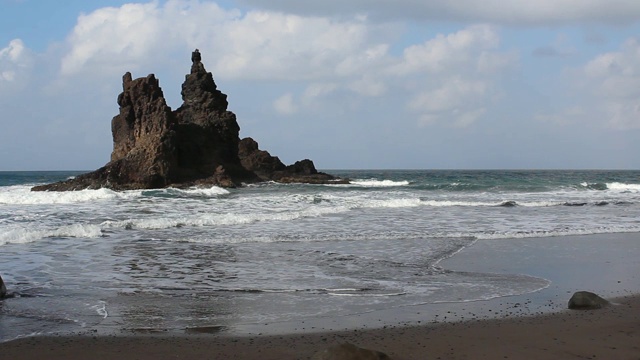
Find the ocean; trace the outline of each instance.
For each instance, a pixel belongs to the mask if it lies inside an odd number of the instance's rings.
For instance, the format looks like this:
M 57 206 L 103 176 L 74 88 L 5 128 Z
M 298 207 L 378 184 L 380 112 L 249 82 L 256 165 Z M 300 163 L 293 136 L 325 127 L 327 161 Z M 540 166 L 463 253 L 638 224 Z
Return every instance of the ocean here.
M 549 286 L 549 280 L 531 275 L 460 272 L 440 267 L 440 262 L 484 239 L 559 238 L 575 235 L 640 232 L 640 171 L 572 171 L 326 170 L 332 174 L 353 179 L 350 185 L 257 184 L 235 189 L 210 188 L 145 190 L 116 192 L 106 189 L 71 192 L 30 192 L 30 186 L 67 179 L 80 172 L 0 172 L 0 273 L 14 297 L 0 301 L 0 342 L 25 336 L 93 331 L 146 333 L 232 330 L 244 326 L 340 317 L 422 304 L 472 302 L 535 292 Z

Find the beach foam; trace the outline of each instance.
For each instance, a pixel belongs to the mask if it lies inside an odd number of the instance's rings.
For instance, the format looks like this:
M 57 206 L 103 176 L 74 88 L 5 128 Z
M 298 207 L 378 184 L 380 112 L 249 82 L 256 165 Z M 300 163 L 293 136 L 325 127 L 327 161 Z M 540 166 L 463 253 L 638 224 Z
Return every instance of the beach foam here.
M 99 226 L 86 224 L 72 224 L 53 229 L 34 229 L 14 226 L 4 227 L 0 233 L 0 245 L 10 244 L 22 244 L 29 243 L 46 238 L 65 238 L 69 237 L 74 238 L 96 238 L 102 236 L 102 231 Z

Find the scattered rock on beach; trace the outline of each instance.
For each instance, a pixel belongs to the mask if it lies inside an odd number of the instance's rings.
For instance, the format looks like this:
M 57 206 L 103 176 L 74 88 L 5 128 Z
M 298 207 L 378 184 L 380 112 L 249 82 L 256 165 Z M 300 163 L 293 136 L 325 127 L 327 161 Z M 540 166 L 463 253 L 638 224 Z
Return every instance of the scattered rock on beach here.
M 578 291 L 573 294 L 568 303 L 568 309 L 583 309 L 587 310 L 592 309 L 599 309 L 606 306 L 610 304 L 607 300 L 601 297 L 594 293 L 586 291 Z
M 0 299 L 5 298 L 6 294 L 7 294 L 7 290 L 3 280 L 1 276 L 0 277 Z
M 355 345 L 348 343 L 342 344 L 328 348 L 317 353 L 310 359 L 315 360 L 390 360 L 391 358 L 387 355 L 378 351 L 360 348 Z

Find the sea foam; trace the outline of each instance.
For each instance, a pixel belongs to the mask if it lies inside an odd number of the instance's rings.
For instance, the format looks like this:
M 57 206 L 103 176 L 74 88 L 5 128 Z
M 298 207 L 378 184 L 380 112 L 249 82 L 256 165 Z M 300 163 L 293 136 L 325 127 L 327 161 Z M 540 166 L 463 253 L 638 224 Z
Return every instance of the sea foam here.
M 478 233 L 473 235 L 476 239 L 481 240 L 515 239 L 540 238 L 568 236 L 589 235 L 619 233 L 633 233 L 640 232 L 640 227 L 634 226 L 630 227 L 615 226 L 611 227 L 603 227 L 583 229 L 548 230 L 535 230 L 523 232 L 509 231 L 498 233 Z
M 0 187 L 0 204 L 17 205 L 55 204 L 67 204 L 116 199 L 129 199 L 141 196 L 141 191 L 133 191 L 117 192 L 107 189 L 85 190 L 62 192 L 32 192 L 30 186 L 24 186 L 16 186 Z
M 159 217 L 140 219 L 132 219 L 120 221 L 105 221 L 100 225 L 104 228 L 139 229 L 156 230 L 172 228 L 189 227 L 222 226 L 226 226 L 247 224 L 259 222 L 276 221 L 288 221 L 306 217 L 317 217 L 327 214 L 347 211 L 348 209 L 340 207 L 333 207 L 331 208 L 311 208 L 301 211 L 294 211 L 286 212 L 245 214 L 233 213 L 228 213 L 220 214 L 216 213 L 202 214 L 196 216 L 190 217 L 163 218 Z
M 36 229 L 14 226 L 0 230 L 0 246 L 11 243 L 15 244 L 30 243 L 45 238 L 64 237 L 87 238 L 96 238 L 102 236 L 102 231 L 100 227 L 96 225 L 84 224 L 74 224 L 52 229 Z
M 623 192 L 640 192 L 640 184 L 628 184 L 616 182 L 612 182 L 614 183 L 608 183 L 606 184 L 608 189 Z
M 410 184 L 409 181 L 376 180 L 374 179 L 356 179 L 358 180 L 353 180 L 345 186 L 371 187 L 393 187 L 406 186 Z

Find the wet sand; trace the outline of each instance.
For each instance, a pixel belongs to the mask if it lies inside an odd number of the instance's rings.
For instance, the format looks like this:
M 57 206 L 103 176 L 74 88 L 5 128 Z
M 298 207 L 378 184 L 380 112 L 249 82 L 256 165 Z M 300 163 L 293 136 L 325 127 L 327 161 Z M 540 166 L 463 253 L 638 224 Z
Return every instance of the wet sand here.
M 620 304 L 597 310 L 578 310 L 538 316 L 432 324 L 421 326 L 391 326 L 381 329 L 332 332 L 276 336 L 252 336 L 238 337 L 190 335 L 186 336 L 81 336 L 39 337 L 21 339 L 0 345 L 0 358 L 5 359 L 227 359 L 308 359 L 316 352 L 329 346 L 345 342 L 384 352 L 393 359 L 640 359 L 640 296 L 631 296 L 615 300 Z
M 319 350 L 344 342 L 381 351 L 397 359 L 640 359 L 640 295 L 640 263 L 640 234 L 610 234 L 560 238 L 480 241 L 464 251 L 442 262 L 442 267 L 467 271 L 523 273 L 552 280 L 549 287 L 534 293 L 470 303 L 433 304 L 393 309 L 338 319 L 318 319 L 314 322 L 291 324 L 265 324 L 209 334 L 194 333 L 141 335 L 137 334 L 101 334 L 93 330 L 81 334 L 26 338 L 0 344 L 0 359 L 308 359 Z M 571 293 L 580 290 L 592 290 L 617 303 L 604 309 L 583 311 L 564 310 Z

